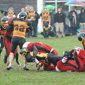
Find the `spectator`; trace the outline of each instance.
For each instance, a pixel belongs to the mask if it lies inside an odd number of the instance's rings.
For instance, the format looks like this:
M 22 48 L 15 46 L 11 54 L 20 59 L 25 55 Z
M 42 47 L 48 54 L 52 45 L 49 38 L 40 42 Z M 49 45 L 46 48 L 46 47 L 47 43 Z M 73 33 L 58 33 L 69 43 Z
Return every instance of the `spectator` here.
M 14 11 L 14 8 L 10 7 L 8 10 L 8 14 L 6 15 L 10 18 L 11 17 L 16 17 L 16 15 Z
M 36 20 L 36 29 L 35 34 L 37 38 L 38 35 L 38 20 L 40 17 L 40 15 L 36 12 L 37 13 Z
M 60 8 L 62 12 L 64 15 L 65 19 L 66 17 L 66 13 L 63 11 L 63 7 L 61 5 Z M 64 18 L 64 26 L 65 24 L 65 20 Z
M 24 8 L 21 8 L 21 12 L 25 12 L 27 16 L 27 13 L 26 13 Z M 18 19 L 19 17 L 20 12 L 17 16 Z
M 65 36 L 64 35 L 64 23 L 65 19 L 64 21 L 65 17 L 60 8 L 58 8 L 58 13 L 55 14 L 54 23 L 55 21 L 56 31 L 56 38 L 60 37 L 59 36 L 59 29 L 61 33 L 61 37 Z
M 68 17 L 69 20 L 71 25 L 71 21 L 72 13 L 74 10 L 76 13 L 76 8 L 74 7 L 71 8 L 73 9 L 69 12 Z
M 21 12 L 25 12 L 25 9 L 23 8 L 21 8 Z
M 52 32 L 53 28 L 50 24 L 49 26 L 47 22 L 44 22 L 43 29 L 44 27 L 44 32 L 40 33 L 45 37 L 43 38 L 49 38 L 49 36 L 53 37 L 54 36 L 54 32 L 53 31 Z
M 72 13 L 69 18 L 70 20 L 71 25 L 71 29 L 72 35 L 76 35 L 78 27 L 79 27 L 79 22 L 77 13 L 74 11 L 72 11 Z
M 50 15 L 47 11 L 49 10 L 46 8 L 43 9 L 43 11 L 45 12 L 40 14 L 41 18 L 42 26 L 45 24 L 43 23 L 48 23 L 49 26 L 51 21 L 50 19 Z M 43 27 L 43 32 L 44 32 L 44 28 Z
M 81 28 L 82 32 L 85 28 L 85 11 L 83 7 L 81 10 L 81 13 L 79 15 L 79 21 Z
M 30 6 L 30 10 L 27 15 L 27 19 L 32 22 L 33 30 L 31 36 L 33 37 L 37 37 L 36 32 L 36 24 L 37 12 L 34 11 L 34 7 Z
M 51 21 L 51 25 L 53 28 L 54 33 L 55 32 L 55 28 L 54 21 L 54 14 L 52 9 L 51 8 L 49 12 Z

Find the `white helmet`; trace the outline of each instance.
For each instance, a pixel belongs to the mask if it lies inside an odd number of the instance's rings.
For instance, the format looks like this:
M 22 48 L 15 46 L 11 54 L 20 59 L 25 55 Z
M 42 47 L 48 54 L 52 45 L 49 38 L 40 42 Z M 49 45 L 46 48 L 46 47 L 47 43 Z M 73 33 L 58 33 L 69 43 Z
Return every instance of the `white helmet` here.
M 30 42 L 25 42 L 22 47 L 22 48 L 26 48 L 27 47 L 29 43 L 32 43 Z

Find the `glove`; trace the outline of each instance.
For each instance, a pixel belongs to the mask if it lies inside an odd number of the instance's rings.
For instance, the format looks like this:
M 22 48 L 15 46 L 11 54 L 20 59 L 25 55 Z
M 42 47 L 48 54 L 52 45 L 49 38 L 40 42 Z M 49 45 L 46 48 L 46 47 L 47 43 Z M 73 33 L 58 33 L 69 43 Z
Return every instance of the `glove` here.
M 65 56 L 68 57 L 70 53 L 68 52 L 70 51 L 65 51 L 63 55 L 65 58 Z

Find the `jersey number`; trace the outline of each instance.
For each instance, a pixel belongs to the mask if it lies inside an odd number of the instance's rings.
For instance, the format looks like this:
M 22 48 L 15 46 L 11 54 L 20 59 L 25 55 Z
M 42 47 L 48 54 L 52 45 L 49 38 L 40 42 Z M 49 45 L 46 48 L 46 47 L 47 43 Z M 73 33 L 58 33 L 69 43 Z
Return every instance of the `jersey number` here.
M 18 31 L 24 32 L 24 25 L 20 25 L 19 27 L 17 23 L 16 25 L 14 25 L 15 30 L 20 30 Z

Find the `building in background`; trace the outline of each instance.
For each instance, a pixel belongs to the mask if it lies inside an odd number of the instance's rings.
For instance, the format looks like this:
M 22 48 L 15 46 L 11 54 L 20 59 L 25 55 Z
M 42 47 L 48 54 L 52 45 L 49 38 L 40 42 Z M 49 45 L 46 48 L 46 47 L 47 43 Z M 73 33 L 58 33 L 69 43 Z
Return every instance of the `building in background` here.
M 9 7 L 13 7 L 17 15 L 21 10 L 21 8 L 25 7 L 27 5 L 32 5 L 35 9 L 37 12 L 37 0 L 0 0 L 0 10 L 3 9 L 9 10 L 8 9 Z
M 3 9 L 9 10 L 8 9 L 9 7 L 13 7 L 15 10 L 16 14 L 18 14 L 20 12 L 21 8 L 26 6 L 27 5 L 32 5 L 34 7 L 35 11 L 37 11 L 40 15 L 41 11 L 45 5 L 47 5 L 51 4 L 55 5 L 56 8 L 55 8 L 54 12 L 57 12 L 57 8 L 61 6 L 62 6 L 64 11 L 65 11 L 66 15 L 68 15 L 68 11 L 72 10 L 71 9 L 71 7 L 63 5 L 67 2 L 71 0 L 0 0 L 0 10 Z M 38 29 L 39 32 L 43 30 L 42 29 L 41 20 L 39 20 L 39 24 Z M 66 23 L 69 24 L 68 22 L 69 22 L 67 18 L 66 20 Z M 81 1 L 85 1 L 85 0 L 79 0 Z M 79 9 L 79 8 L 78 7 L 78 9 Z M 79 11 L 78 12 L 79 14 Z
M 63 5 L 67 2 L 72 0 L 37 0 L 37 9 L 38 13 L 40 13 L 44 6 L 47 5 L 55 5 L 55 7 L 56 7 L 54 11 L 57 12 L 57 8 L 62 6 L 63 9 L 66 14 L 66 16 L 68 16 L 68 12 L 70 11 L 72 7 L 70 6 Z M 40 32 L 42 28 L 41 23 L 39 20 L 39 30 Z M 77 8 L 77 12 L 79 15 L 81 7 L 76 7 Z M 67 17 L 66 19 L 66 24 L 69 25 L 69 21 Z M 85 0 L 79 0 L 81 1 L 85 1 Z

